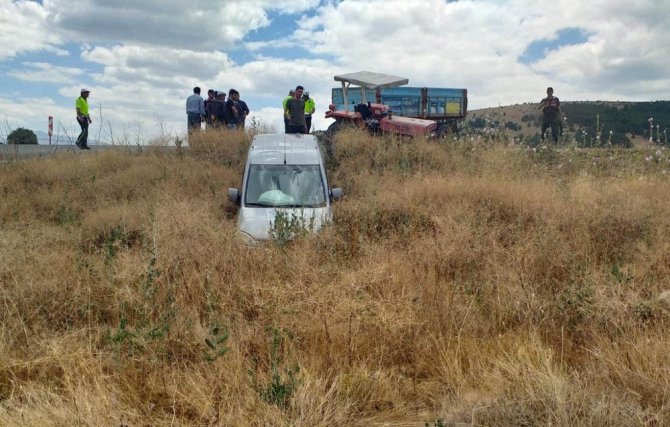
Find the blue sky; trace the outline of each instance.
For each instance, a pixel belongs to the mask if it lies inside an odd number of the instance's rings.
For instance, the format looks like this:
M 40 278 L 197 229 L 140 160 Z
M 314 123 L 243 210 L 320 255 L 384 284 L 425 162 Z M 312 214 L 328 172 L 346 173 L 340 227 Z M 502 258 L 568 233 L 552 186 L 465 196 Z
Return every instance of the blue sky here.
M 125 0 L 81 0 L 74 5 L 67 0 L 0 0 L 0 139 L 17 126 L 46 131 L 47 116 L 55 116 L 56 127 L 67 133 L 77 133 L 73 104 L 81 87 L 89 88 L 94 125 L 103 140 L 147 139 L 160 134 L 176 135 L 185 133 L 184 101 L 195 85 L 219 90 L 238 89 L 249 105 L 255 121 L 281 130 L 281 98 L 298 83 L 306 87 L 316 101 L 318 113 L 327 110 L 335 74 L 366 70 L 408 77 L 412 86 L 468 88 L 470 109 L 539 101 L 547 86 L 553 86 L 561 100 L 624 100 L 641 101 L 670 99 L 670 60 L 666 52 L 670 41 L 670 2 L 617 0 L 581 2 L 562 0 L 543 2 L 524 0 L 223 0 L 140 2 Z M 316 129 L 325 129 L 330 122 L 319 113 L 314 119 Z
M 587 43 L 589 34 L 585 31 L 578 28 L 564 28 L 559 30 L 555 33 L 554 37 L 545 39 L 534 40 L 527 46 L 525 51 L 519 58 L 519 62 L 526 64 L 531 64 L 540 61 L 553 51 L 558 50 L 567 46 L 573 46 Z

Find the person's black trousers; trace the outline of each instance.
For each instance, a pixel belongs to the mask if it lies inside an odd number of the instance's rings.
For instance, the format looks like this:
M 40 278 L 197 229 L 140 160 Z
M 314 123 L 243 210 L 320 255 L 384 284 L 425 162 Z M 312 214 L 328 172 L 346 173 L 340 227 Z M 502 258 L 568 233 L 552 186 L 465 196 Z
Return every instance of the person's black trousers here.
M 77 120 L 81 128 L 81 132 L 76 141 L 76 145 L 80 148 L 87 148 L 87 142 L 89 122 L 87 117 L 79 118 L 78 116 Z

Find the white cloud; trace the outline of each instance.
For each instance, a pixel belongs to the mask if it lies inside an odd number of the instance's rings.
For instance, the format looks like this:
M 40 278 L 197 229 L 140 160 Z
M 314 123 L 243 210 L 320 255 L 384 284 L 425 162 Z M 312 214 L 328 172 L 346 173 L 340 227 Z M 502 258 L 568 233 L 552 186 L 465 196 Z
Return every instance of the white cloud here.
M 23 81 L 46 83 L 74 83 L 78 78 L 84 74 L 83 70 L 76 68 L 55 66 L 49 63 L 39 62 L 24 62 L 23 64 L 26 68 L 20 70 L 16 69 L 7 73 L 9 75 Z
M 110 48 L 104 47 L 95 47 L 82 53 L 82 58 L 87 61 L 99 64 L 104 66 L 104 83 L 111 84 L 119 82 L 127 82 L 132 85 L 146 83 L 158 88 L 174 88 L 190 86 L 195 82 L 211 79 L 232 67 L 232 63 L 226 54 L 219 51 L 201 52 L 163 47 L 150 47 L 134 45 L 119 45 Z
M 159 3 L 144 2 L 81 0 L 74 8 L 70 0 L 52 0 L 44 2 L 48 22 L 66 32 L 71 39 L 83 42 L 117 42 L 168 46 L 198 50 L 210 50 L 214 48 L 230 48 L 249 31 L 267 24 L 267 18 L 263 9 L 258 7 L 245 7 L 242 3 L 234 2 L 219 3 L 208 1 L 168 1 L 164 0 Z
M 526 81 L 532 80 L 533 71 L 517 63 L 516 58 L 525 50 L 525 44 L 518 41 L 521 37 L 517 32 L 519 17 L 513 13 L 505 13 L 505 6 L 487 2 L 459 2 L 447 3 L 437 0 L 411 2 L 390 0 L 386 1 L 344 2 L 326 7 L 320 15 L 301 24 L 301 29 L 296 34 L 311 51 L 335 56 L 341 70 L 350 72 L 361 70 L 378 71 L 408 77 L 412 86 L 462 87 L 470 89 L 471 95 L 475 95 L 475 105 L 484 106 L 520 92 L 514 87 L 497 87 L 501 92 L 493 94 L 490 87 L 493 80 L 501 82 L 518 79 L 526 74 Z
M 0 0 L 0 25 L 2 29 L 0 33 L 0 60 L 13 57 L 24 51 L 46 51 L 60 55 L 67 54 L 63 50 L 56 47 L 64 42 L 57 31 L 46 31 L 46 13 L 39 3 L 31 1 L 22 1 Z
M 349 71 L 367 69 L 410 77 L 410 85 L 460 87 L 469 88 L 470 104 L 473 108 L 535 100 L 548 84 L 560 84 L 576 98 L 596 87 L 603 89 L 614 86 L 629 87 L 631 80 L 657 80 L 661 71 L 670 67 L 670 60 L 662 47 L 669 45 L 670 2 L 634 2 L 620 0 L 585 2 L 578 3 L 566 0 L 541 4 L 528 0 L 494 1 L 462 1 L 449 3 L 439 0 L 412 2 L 400 0 L 371 0 L 334 3 L 324 8 L 318 16 L 302 22 L 294 37 L 311 51 L 334 56 L 336 62 Z M 586 43 L 576 46 L 565 46 L 549 53 L 546 58 L 531 66 L 518 64 L 518 58 L 534 40 L 555 38 L 558 29 L 581 28 L 591 35 Z M 631 90 L 624 91 L 620 98 L 646 96 Z M 670 97 L 670 87 L 663 96 Z
M 670 2 L 662 2 L 656 5 L 649 2 L 631 2 L 614 1 L 604 8 L 602 4 L 586 4 L 573 10 L 571 15 L 578 25 L 589 29 L 592 34 L 586 43 L 579 45 L 566 47 L 552 52 L 532 67 L 535 72 L 553 76 L 569 89 L 572 96 L 583 100 L 588 93 L 589 99 L 618 99 L 641 100 L 659 99 L 659 95 L 666 98 L 670 97 L 670 87 L 667 76 L 670 65 L 666 47 L 670 44 Z M 666 90 L 657 90 L 664 85 Z
M 71 0 L 45 0 L 44 5 L 48 23 L 64 30 L 72 39 L 82 42 L 108 42 L 158 45 L 200 51 L 208 51 L 214 49 L 229 49 L 245 37 L 248 32 L 267 26 L 270 22 L 266 10 L 271 9 L 284 13 L 297 13 L 318 5 L 318 0 L 281 1 L 239 0 L 214 1 L 210 0 L 162 0 L 158 3 L 122 0 L 79 0 L 74 8 Z

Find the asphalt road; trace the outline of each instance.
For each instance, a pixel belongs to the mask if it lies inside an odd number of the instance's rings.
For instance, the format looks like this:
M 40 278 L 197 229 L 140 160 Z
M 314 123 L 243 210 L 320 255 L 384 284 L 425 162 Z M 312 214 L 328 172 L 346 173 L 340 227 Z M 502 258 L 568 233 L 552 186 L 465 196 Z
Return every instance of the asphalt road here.
M 91 150 L 81 150 L 73 144 L 61 145 L 33 145 L 21 144 L 17 145 L 11 144 L 0 144 L 0 162 L 4 162 L 22 158 L 35 157 L 46 157 L 58 153 L 68 152 L 85 154 L 98 152 L 102 150 L 108 150 L 112 149 L 117 150 L 121 149 L 134 150 L 139 150 L 138 146 L 91 145 Z M 161 150 L 172 151 L 176 147 L 141 146 L 142 150 Z

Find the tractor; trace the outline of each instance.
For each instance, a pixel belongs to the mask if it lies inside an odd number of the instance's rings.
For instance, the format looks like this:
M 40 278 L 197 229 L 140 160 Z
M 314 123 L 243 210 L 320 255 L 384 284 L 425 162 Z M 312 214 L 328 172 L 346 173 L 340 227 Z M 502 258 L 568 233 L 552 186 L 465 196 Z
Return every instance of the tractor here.
M 437 125 L 436 121 L 396 115 L 389 106 L 378 102 L 373 103 L 367 99 L 369 92 L 373 91 L 379 93 L 382 89 L 395 87 L 407 84 L 409 79 L 385 74 L 364 71 L 353 73 L 334 76 L 334 80 L 341 82 L 341 91 L 343 98 L 343 109 L 338 109 L 334 103 L 329 105 L 329 110 L 325 113 L 325 117 L 335 119 L 327 130 L 326 134 L 331 136 L 343 126 L 358 126 L 363 127 L 373 134 L 388 133 L 413 137 L 430 137 L 435 136 Z M 351 84 L 356 85 L 356 89 L 360 89 L 360 96 L 355 95 L 357 102 L 353 104 L 353 112 L 349 108 L 349 89 Z

